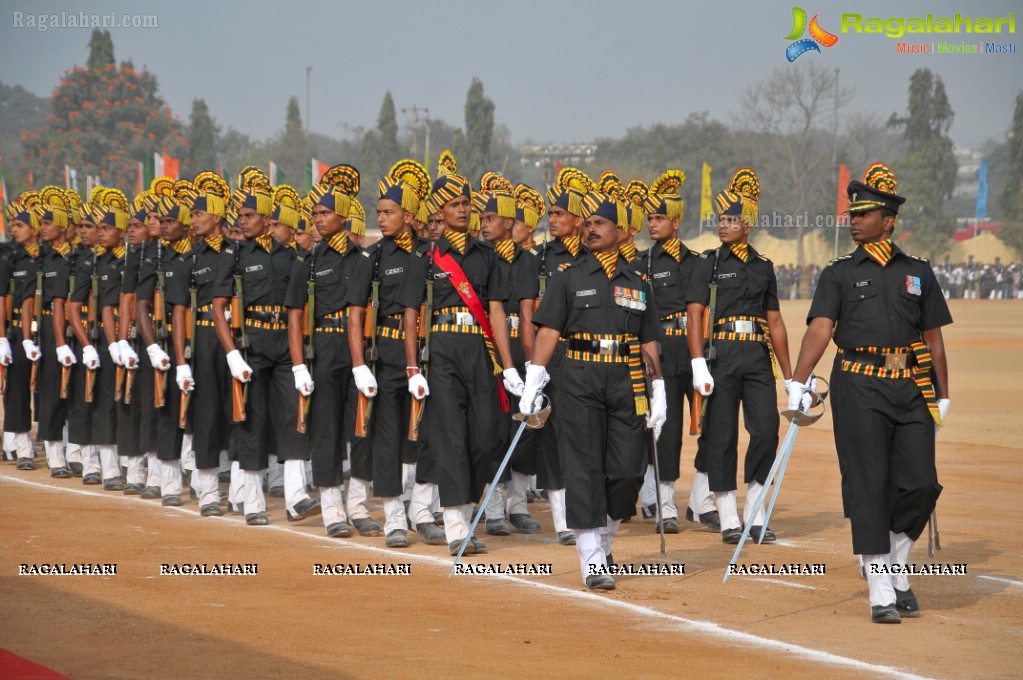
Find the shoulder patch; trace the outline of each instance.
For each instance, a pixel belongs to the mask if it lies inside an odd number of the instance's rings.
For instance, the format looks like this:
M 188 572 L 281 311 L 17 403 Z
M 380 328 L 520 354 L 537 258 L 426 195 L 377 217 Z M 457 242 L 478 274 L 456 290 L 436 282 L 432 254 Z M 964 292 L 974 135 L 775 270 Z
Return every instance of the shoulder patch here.
M 230 248 L 224 248 L 223 252 L 227 254 L 233 254 L 233 250 Z

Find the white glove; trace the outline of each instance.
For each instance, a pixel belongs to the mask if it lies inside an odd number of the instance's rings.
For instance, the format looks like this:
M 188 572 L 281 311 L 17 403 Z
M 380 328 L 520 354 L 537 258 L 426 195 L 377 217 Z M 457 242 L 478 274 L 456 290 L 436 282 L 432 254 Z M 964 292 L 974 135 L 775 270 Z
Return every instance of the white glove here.
M 693 376 L 693 385 L 695 390 L 705 397 L 712 394 L 714 387 L 714 380 L 709 370 L 706 359 L 701 357 L 691 359 L 691 364 Z
M 939 399 L 937 403 L 939 411 L 939 416 L 943 422 L 946 418 L 950 408 L 950 399 L 946 398 L 944 399 Z
M 527 416 L 539 411 L 542 404 L 540 393 L 541 389 L 548 383 L 550 378 L 545 366 L 530 364 L 526 370 L 526 376 L 521 395 L 519 406 L 519 411 Z
M 667 407 L 664 379 L 656 379 L 651 381 L 651 391 L 646 418 L 646 423 L 647 427 L 653 430 L 655 441 L 658 439 L 667 417 Z
M 22 343 L 27 359 L 34 363 L 38 361 L 41 357 L 41 353 L 37 345 L 31 340 L 23 340 Z
M 119 342 L 115 342 L 108 345 L 108 351 L 112 361 L 115 365 L 119 366 L 123 366 L 123 361 L 121 357 L 120 346 Z
M 245 361 L 237 349 L 228 353 L 226 357 L 230 371 L 233 377 L 243 383 L 250 380 L 252 373 L 252 369 Z
M 788 397 L 788 410 L 796 410 L 804 413 L 808 413 L 810 409 L 812 401 L 811 394 L 807 385 L 791 379 L 786 382 L 786 390 Z
M 166 352 L 164 352 L 156 342 L 146 348 L 150 361 L 153 367 L 164 372 L 168 371 L 171 365 L 170 359 Z
M 503 374 L 504 376 L 503 383 L 506 391 L 517 397 L 521 397 L 524 389 L 524 384 L 520 376 L 515 368 L 509 368 L 504 370 Z
M 13 359 L 9 342 L 6 337 L 0 337 L 0 363 L 4 366 L 9 366 Z
M 139 359 L 137 355 L 130 345 L 127 340 L 120 340 L 118 343 L 120 357 L 125 368 L 133 370 L 138 368 L 139 363 Z
M 361 365 L 353 367 L 352 372 L 358 390 L 365 396 L 372 399 L 377 394 L 378 386 L 376 379 L 369 367 L 365 365 Z
M 72 350 L 66 344 L 56 348 L 56 355 L 59 362 L 65 367 L 69 367 L 77 362 Z
M 296 390 L 304 396 L 308 396 L 314 391 L 314 383 L 307 367 L 304 363 L 293 366 L 292 370 L 295 383 Z
M 408 380 L 408 389 L 413 398 L 421 400 L 429 395 L 429 387 L 426 379 L 421 372 L 415 372 Z
M 193 391 L 195 386 L 193 376 L 189 364 L 183 364 L 176 366 L 176 381 L 180 391 L 183 393 L 189 393 Z
M 97 351 L 93 345 L 86 345 L 82 351 L 82 361 L 86 368 L 93 370 L 100 368 L 100 358 Z

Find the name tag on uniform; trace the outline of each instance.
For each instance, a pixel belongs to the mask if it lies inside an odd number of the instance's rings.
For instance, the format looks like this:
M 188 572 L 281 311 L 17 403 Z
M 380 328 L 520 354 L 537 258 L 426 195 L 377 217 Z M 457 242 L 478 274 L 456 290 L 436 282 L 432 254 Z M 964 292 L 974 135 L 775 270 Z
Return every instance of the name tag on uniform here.
M 46 272 L 45 274 L 45 278 L 57 277 L 57 272 L 53 271 L 55 272 Z
M 23 270 L 19 271 L 15 271 L 13 274 L 14 277 L 18 277 L 19 278 L 27 276 L 27 270 Z
M 670 271 L 665 271 L 663 272 L 658 272 L 653 274 L 653 278 L 656 279 L 664 278 L 672 276 Z
M 439 271 L 441 272 L 434 272 L 433 277 L 434 280 L 438 280 L 450 277 L 450 272 Z
M 330 269 L 319 271 L 314 274 L 318 277 L 319 277 L 327 275 L 333 273 L 333 268 L 330 268 Z
M 169 271 L 165 272 L 165 278 L 169 278 L 173 277 L 174 273 L 173 271 Z
M 109 275 L 105 274 L 100 277 L 100 280 L 105 281 L 107 281 L 109 277 Z
M 858 281 L 854 282 L 851 284 L 853 288 L 858 288 L 870 286 L 873 280 L 869 279 L 868 280 Z
M 631 289 L 615 286 L 613 292 L 613 296 L 616 304 L 635 311 L 642 311 L 646 309 L 646 296 L 645 292 L 641 290 Z
M 384 275 L 391 275 L 403 273 L 404 270 L 402 266 L 397 268 L 393 268 L 385 270 Z
M 918 296 L 922 294 L 920 277 L 908 275 L 906 277 L 906 289 L 908 294 Z
M 264 268 L 262 264 L 258 264 L 257 265 L 247 266 L 244 271 L 247 273 L 258 271 L 260 271 Z
M 731 272 L 733 273 L 728 273 L 718 274 L 717 278 L 720 279 L 726 279 L 738 277 L 736 272 Z
M 195 271 L 196 276 L 207 273 L 207 272 L 211 271 L 211 267 L 205 267 L 205 268 Z
M 597 289 L 586 289 L 575 292 L 575 296 L 578 297 L 593 296 L 597 294 Z

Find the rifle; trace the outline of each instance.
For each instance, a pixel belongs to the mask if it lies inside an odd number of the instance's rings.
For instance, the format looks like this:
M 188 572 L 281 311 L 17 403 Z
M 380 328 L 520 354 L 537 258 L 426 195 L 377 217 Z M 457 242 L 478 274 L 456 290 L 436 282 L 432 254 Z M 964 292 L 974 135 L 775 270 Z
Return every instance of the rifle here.
M 315 255 L 317 244 L 314 243 L 310 254 L 309 273 L 307 281 L 307 300 L 303 314 L 303 326 L 306 343 L 304 347 L 305 358 L 309 365 L 310 376 L 312 371 L 312 363 L 315 356 L 314 343 L 315 321 Z M 298 420 L 296 428 L 299 433 L 307 433 L 308 419 L 310 409 L 310 395 L 304 395 L 299 391 L 298 400 Z
M 417 334 L 422 344 L 419 358 L 423 376 L 427 377 L 430 348 L 429 349 L 432 322 L 433 300 L 433 258 L 436 246 L 434 241 L 430 249 L 426 280 L 426 294 L 424 302 L 421 304 L 418 322 Z M 412 398 L 407 438 L 411 441 L 419 441 L 420 432 L 419 427 L 423 414 L 425 405 L 421 399 Z
M 42 324 L 43 277 L 42 267 L 40 262 L 36 275 L 36 286 L 34 296 L 34 310 L 35 320 L 34 339 L 40 339 Z M 39 361 L 32 362 L 30 378 L 30 390 L 33 394 L 38 392 L 38 371 Z
M 155 339 L 166 352 L 166 341 L 168 334 L 166 327 L 164 295 L 165 275 L 162 265 L 163 246 L 162 241 L 157 239 L 157 285 L 154 292 L 152 316 Z M 154 408 L 162 408 L 165 404 L 165 372 L 154 366 Z
M 233 278 L 235 287 L 235 294 L 231 302 L 231 327 L 239 332 L 236 338 L 236 347 L 242 352 L 243 358 L 247 356 L 248 339 L 245 333 L 243 282 L 239 264 L 241 243 L 235 249 Z M 247 399 L 247 384 L 243 384 L 237 378 L 232 378 L 232 422 L 242 422 L 246 420 L 245 404 Z
M 720 251 L 720 246 L 715 252 L 711 281 L 709 287 L 709 304 L 703 318 L 703 326 L 705 346 L 705 357 L 709 363 L 715 359 L 715 349 L 713 345 L 713 338 L 714 318 L 716 311 L 717 284 L 716 280 Z M 707 404 L 698 389 L 694 389 L 693 399 L 691 403 L 690 426 L 690 435 L 699 435 L 702 431 L 707 408 Z
M 99 300 L 98 256 L 94 254 L 92 271 L 90 277 L 90 294 L 88 310 L 86 331 L 90 341 L 94 345 L 98 341 L 99 333 L 97 322 Z M 85 383 L 85 402 L 91 404 L 94 400 L 94 390 L 96 373 L 94 369 L 87 368 Z
M 194 356 L 196 337 L 197 293 L 197 285 L 195 275 L 195 267 L 198 253 L 193 252 L 190 271 L 189 288 L 190 301 L 185 313 L 185 330 L 187 343 L 184 349 L 185 362 L 190 362 Z M 187 414 L 190 398 L 190 393 L 187 389 L 189 385 L 188 381 L 184 381 L 184 386 L 186 390 L 182 392 L 179 407 L 179 428 L 187 429 Z
M 542 250 L 540 271 L 538 277 L 538 296 L 535 303 L 538 307 L 546 291 L 546 286 L 549 275 L 547 267 L 548 234 L 545 233 L 545 238 Z
M 377 335 L 380 298 L 379 293 L 380 284 L 379 267 L 383 248 L 378 248 L 373 271 L 371 287 L 371 295 L 364 321 L 364 338 L 368 338 L 369 345 L 364 352 L 364 360 L 375 377 L 375 364 L 378 358 Z M 355 435 L 359 437 L 367 437 L 373 402 L 360 391 L 358 395 L 355 425 Z
M 133 388 L 137 368 L 135 369 L 126 369 L 125 372 L 124 404 L 129 406 L 132 402 Z M 128 325 L 128 340 L 133 341 L 137 338 L 137 320 L 136 305 L 132 304 L 127 311 L 129 320 Z M 145 254 L 145 243 L 138 247 L 139 255 L 138 271 L 140 273 Z
M 0 333 L 3 333 L 3 337 L 6 337 L 7 333 L 6 323 L 10 321 L 12 313 L 12 298 L 14 287 L 13 277 L 9 286 L 9 294 L 4 296 L 5 320 L 4 328 L 0 328 Z M 2 395 L 5 389 L 6 379 L 6 366 L 0 363 L 0 395 Z

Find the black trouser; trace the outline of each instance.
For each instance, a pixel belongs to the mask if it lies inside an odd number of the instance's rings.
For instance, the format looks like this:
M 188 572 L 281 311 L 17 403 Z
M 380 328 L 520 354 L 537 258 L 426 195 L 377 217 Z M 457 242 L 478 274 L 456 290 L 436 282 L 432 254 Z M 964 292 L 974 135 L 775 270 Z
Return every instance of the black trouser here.
M 90 405 L 92 444 L 99 446 L 112 446 L 118 444 L 117 411 L 114 398 L 114 389 L 116 366 L 109 357 L 107 339 L 100 328 L 99 336 L 93 344 L 100 358 L 100 366 L 94 373 L 93 401 Z M 87 368 L 81 375 L 82 383 L 86 378 Z M 83 386 L 83 402 L 84 400 L 84 384 Z M 76 386 L 76 396 L 78 391 Z
M 372 431 L 372 457 L 373 471 L 372 476 L 374 495 L 385 498 L 396 497 L 403 493 L 402 476 L 403 451 L 406 447 L 411 395 L 408 391 L 408 382 L 405 369 L 406 359 L 403 340 L 377 337 L 379 359 L 376 364 L 376 378 L 378 385 L 378 393 L 374 399 Z
M 606 526 L 607 519 L 624 520 L 633 515 L 646 468 L 645 419 L 637 414 L 628 363 L 603 363 L 580 361 L 566 358 L 560 367 L 557 408 L 562 409 L 558 432 L 561 463 L 565 483 L 568 526 L 573 529 L 590 529 Z
M 69 388 L 70 403 L 68 408 L 67 427 L 67 437 L 68 443 L 84 446 L 93 444 L 92 437 L 92 431 L 93 405 L 85 403 L 85 383 L 87 370 L 82 355 L 82 347 L 76 337 L 68 343 L 78 360 L 72 367 Z
M 441 506 L 448 507 L 478 502 L 493 470 L 492 464 L 498 419 L 504 415 L 499 413 L 496 378 L 481 335 L 444 332 L 433 332 L 431 342 L 431 358 L 429 373 L 430 394 L 426 402 L 424 436 L 436 458 Z
M 136 372 L 132 398 L 132 403 L 138 405 L 139 417 L 139 441 L 140 449 L 143 453 L 158 452 L 158 446 L 157 411 L 154 406 L 154 372 L 145 347 L 139 346 L 137 353 L 139 360 Z
M 707 473 L 711 492 L 736 491 L 739 406 L 742 405 L 745 427 L 750 436 L 744 464 L 744 483 L 755 481 L 764 484 L 774 460 L 778 444 L 779 417 L 776 386 L 769 354 L 765 345 L 759 342 L 735 340 L 714 340 L 717 355 L 710 366 L 715 385 L 713 393 L 707 399 L 707 412 L 695 462 L 696 470 Z
M 22 343 L 24 338 L 20 328 L 10 327 L 8 337 L 12 355 L 12 362 L 6 369 L 6 384 L 3 396 L 4 418 L 4 431 L 15 433 L 26 433 L 31 430 L 32 420 L 32 395 L 30 389 L 30 378 L 32 362 L 27 359 Z
M 148 450 L 141 445 L 141 397 L 136 394 L 138 386 L 139 370 L 131 371 L 124 369 L 122 379 L 122 399 L 117 405 L 117 430 L 116 441 L 119 455 L 132 457 L 142 455 Z M 127 392 L 127 379 L 129 373 L 135 373 L 132 394 L 132 399 L 130 404 L 123 403 Z M 101 356 L 101 361 L 110 358 Z
M 510 469 L 518 473 L 528 476 L 537 474 L 541 431 L 527 427 L 523 432 L 510 462 Z M 502 417 L 503 431 L 498 452 L 498 465 L 517 430 L 521 422 L 513 420 L 511 416 L 518 412 L 518 398 L 513 395 L 509 394 L 511 402 L 511 413 L 506 417 Z M 511 354 L 515 368 L 524 380 L 525 374 L 525 359 L 520 338 L 510 338 L 510 345 Z M 502 479 L 506 479 L 511 476 L 506 472 Z
M 686 398 L 692 403 L 693 394 L 690 356 L 685 336 L 666 336 L 661 339 L 661 366 L 665 389 L 667 408 L 667 418 L 656 444 L 660 477 L 660 481 L 670 482 L 678 480 L 680 476 L 680 452 L 683 446 L 684 432 L 684 421 L 686 413 Z
M 286 329 L 272 330 L 247 327 L 246 334 L 249 339 L 249 348 L 245 354 L 246 361 L 252 370 L 246 407 L 246 420 L 240 423 L 232 423 L 230 448 L 232 460 L 237 460 L 244 471 L 259 471 L 268 467 L 268 458 L 272 447 L 280 461 L 292 459 L 309 460 L 309 439 L 305 434 L 297 433 L 297 392 L 295 388 Z M 341 421 L 341 411 L 336 411 L 331 418 Z M 316 482 L 316 467 L 314 463 L 314 482 L 319 486 L 329 486 Z M 316 400 L 314 392 L 311 408 L 315 408 Z M 317 414 L 311 413 L 310 417 L 315 418 Z M 344 339 L 334 338 L 335 342 Z
M 343 433 L 346 443 L 350 445 L 350 473 L 352 477 L 365 481 L 373 481 L 373 441 L 375 434 L 373 423 L 369 424 L 366 437 L 356 437 L 354 433 L 357 408 L 358 392 L 353 379 L 349 381 L 345 404 Z M 346 349 L 347 347 L 347 335 L 344 336 Z M 371 413 L 371 420 L 376 418 Z M 349 371 L 351 370 L 349 357 Z
M 193 438 L 192 443 L 197 469 L 206 470 L 220 468 L 220 451 L 228 449 L 228 436 L 231 411 L 230 373 L 226 358 L 213 327 L 197 326 L 195 330 L 195 351 L 192 361 L 192 372 L 197 382 L 197 387 L 192 393 L 189 406 L 189 420 L 192 426 Z
M 313 484 L 318 487 L 335 487 L 343 484 L 343 463 L 346 452 L 346 438 L 345 430 L 347 406 L 355 397 L 351 358 L 347 333 L 337 333 L 316 331 L 314 341 L 315 358 L 313 362 L 312 373 L 315 389 L 311 396 L 308 429 L 308 449 L 312 464 Z M 292 402 L 295 403 L 297 393 L 292 386 Z
M 419 484 L 439 484 L 439 473 L 436 458 L 426 441 L 420 441 L 418 442 L 408 442 L 408 446 L 416 451 L 416 473 L 415 482 Z
M 843 504 L 851 521 L 854 554 L 871 555 L 888 553 L 890 549 L 890 532 L 904 532 L 914 541 L 922 534 L 942 489 L 938 482 L 935 461 L 935 424 L 919 388 L 911 379 L 884 379 L 846 372 L 837 371 L 832 375 L 831 388 L 836 448 L 842 474 Z
M 560 386 L 558 382 L 560 367 L 564 365 L 567 344 L 560 340 L 547 367 L 550 382 L 542 389 L 551 401 L 552 409 L 544 427 L 540 431 L 538 436 L 539 444 L 537 460 L 537 487 L 544 489 L 565 489 L 565 479 L 562 473 L 559 451 L 559 419 L 565 412 L 557 403 Z
M 164 406 L 156 410 L 157 454 L 159 461 L 173 461 L 180 460 L 184 431 L 179 425 L 181 393 L 176 381 L 173 367 L 162 373 L 164 389 Z M 156 373 L 152 373 L 155 381 Z
M 67 419 L 68 407 L 68 400 L 59 398 L 63 365 L 56 359 L 56 347 L 51 314 L 42 315 L 42 326 L 38 334 L 40 354 L 37 383 L 38 391 L 38 407 L 36 412 L 39 439 L 46 441 L 64 441 L 63 429 Z M 59 340 L 63 346 L 65 340 L 62 336 Z

